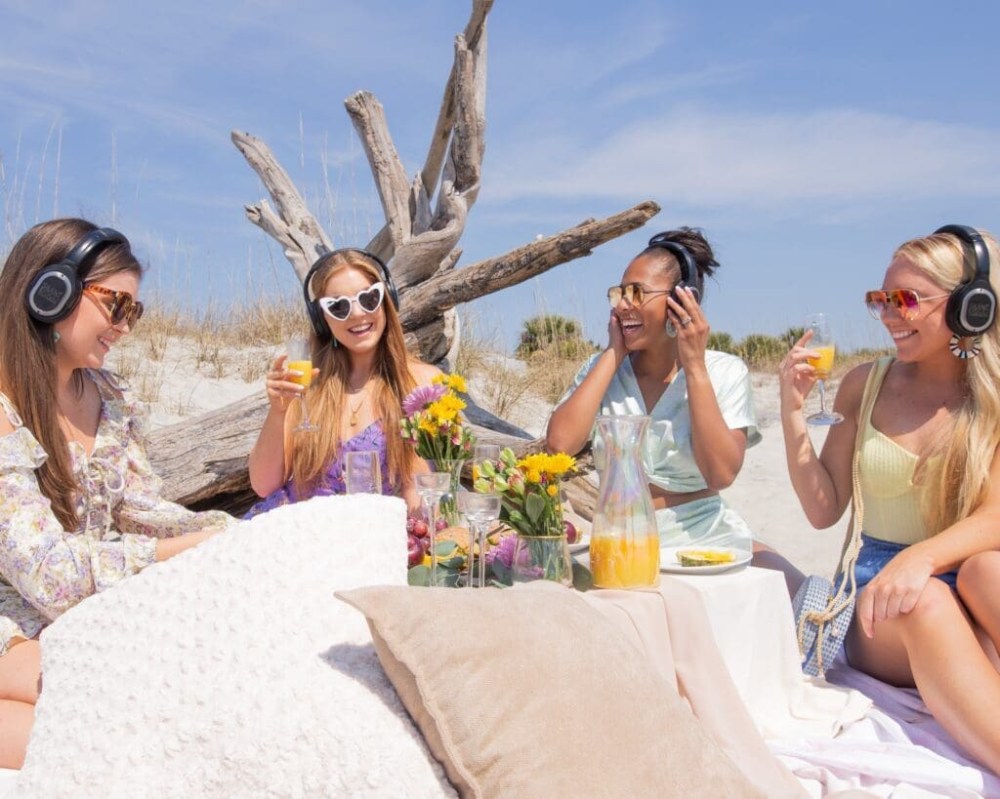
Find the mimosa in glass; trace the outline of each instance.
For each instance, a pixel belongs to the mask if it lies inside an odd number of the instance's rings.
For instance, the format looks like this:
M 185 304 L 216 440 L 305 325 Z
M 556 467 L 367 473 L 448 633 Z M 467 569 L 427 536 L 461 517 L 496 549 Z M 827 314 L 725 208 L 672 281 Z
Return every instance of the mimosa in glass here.
M 825 399 L 825 381 L 830 377 L 835 357 L 835 343 L 828 318 L 823 314 L 813 314 L 806 319 L 807 329 L 812 331 L 812 337 L 806 346 L 817 353 L 817 357 L 807 358 L 808 363 L 815 368 L 820 399 L 820 411 L 807 417 L 806 421 L 811 424 L 818 425 L 833 425 L 843 421 L 843 416 L 839 412 L 827 410 Z
M 287 344 L 286 371 L 291 372 L 288 376 L 289 381 L 307 388 L 312 384 L 313 370 L 311 346 L 307 339 L 292 339 Z M 302 431 L 309 432 L 316 431 L 319 427 L 309 419 L 304 393 L 299 397 L 301 405 L 302 415 L 301 422 L 294 428 L 298 432 Z

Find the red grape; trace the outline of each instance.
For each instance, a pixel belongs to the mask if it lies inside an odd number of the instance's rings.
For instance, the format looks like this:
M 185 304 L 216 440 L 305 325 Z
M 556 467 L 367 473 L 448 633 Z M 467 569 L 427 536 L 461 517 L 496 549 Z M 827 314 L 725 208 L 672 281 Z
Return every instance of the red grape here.
M 415 518 L 412 531 L 409 531 L 411 534 L 419 538 L 425 538 L 428 534 L 428 525 L 424 520 Z
M 576 543 L 578 536 L 578 531 L 574 524 L 568 520 L 564 520 L 564 526 L 568 544 Z
M 408 566 L 412 567 L 421 563 L 423 559 L 425 551 L 420 539 L 412 534 L 408 536 Z

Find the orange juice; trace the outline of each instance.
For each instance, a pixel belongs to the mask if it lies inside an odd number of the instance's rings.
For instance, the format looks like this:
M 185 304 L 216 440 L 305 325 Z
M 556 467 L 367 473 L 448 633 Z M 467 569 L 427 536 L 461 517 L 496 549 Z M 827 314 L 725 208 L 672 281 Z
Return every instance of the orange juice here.
M 313 366 L 311 360 L 298 360 L 286 362 L 286 369 L 293 370 L 300 372 L 299 376 L 293 375 L 288 376 L 289 381 L 307 387 L 311 385 L 313 374 Z
M 831 344 L 811 348 L 820 354 L 818 358 L 809 358 L 808 363 L 815 368 L 817 379 L 823 380 L 828 379 L 834 362 L 835 354 L 835 346 Z
M 590 564 L 595 586 L 606 588 L 627 588 L 657 585 L 659 575 L 659 558 L 660 542 L 657 534 L 632 537 L 597 536 L 592 538 L 590 544 Z

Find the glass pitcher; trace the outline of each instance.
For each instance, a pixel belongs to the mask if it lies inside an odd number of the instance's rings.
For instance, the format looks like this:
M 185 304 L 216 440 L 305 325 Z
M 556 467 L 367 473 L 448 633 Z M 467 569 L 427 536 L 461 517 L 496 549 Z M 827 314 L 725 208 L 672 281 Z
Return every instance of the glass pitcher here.
M 607 588 L 630 588 L 656 586 L 659 579 L 659 539 L 652 500 L 641 459 L 642 443 L 651 418 L 643 415 L 598 416 L 597 425 L 601 440 L 595 449 L 602 449 L 599 493 L 593 519 L 590 544 L 590 564 L 595 586 Z

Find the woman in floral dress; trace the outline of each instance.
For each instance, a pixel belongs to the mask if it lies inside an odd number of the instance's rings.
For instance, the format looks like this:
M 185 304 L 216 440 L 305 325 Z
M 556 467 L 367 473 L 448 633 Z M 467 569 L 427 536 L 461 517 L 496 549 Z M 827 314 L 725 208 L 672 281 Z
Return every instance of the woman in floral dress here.
M 145 452 L 142 414 L 118 378 L 101 368 L 109 349 L 135 325 L 143 311 L 136 299 L 142 270 L 123 235 L 79 219 L 61 219 L 35 225 L 14 245 L 0 274 L 0 420 L 0 767 L 20 767 L 30 733 L 40 682 L 39 633 L 53 620 L 82 600 L 153 564 L 196 545 L 235 521 L 223 512 L 195 513 L 164 499 Z

